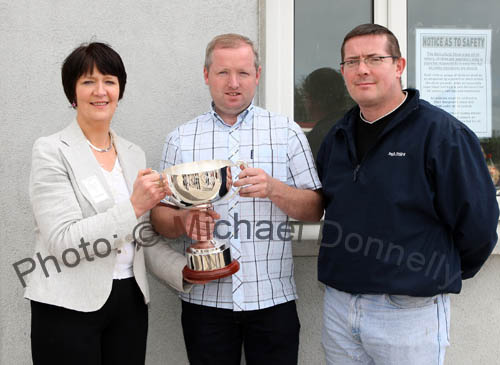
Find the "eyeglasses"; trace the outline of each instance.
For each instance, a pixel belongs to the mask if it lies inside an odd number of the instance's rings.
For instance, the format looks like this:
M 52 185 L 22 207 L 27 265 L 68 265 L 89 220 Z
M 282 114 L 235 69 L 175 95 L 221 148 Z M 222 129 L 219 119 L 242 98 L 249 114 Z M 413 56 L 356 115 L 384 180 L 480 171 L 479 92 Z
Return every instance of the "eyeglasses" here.
M 384 59 L 390 58 L 394 59 L 398 59 L 400 57 L 394 56 L 367 56 L 367 57 L 345 60 L 346 61 L 340 63 L 341 66 L 343 66 L 348 69 L 354 69 L 358 67 L 359 67 L 361 61 L 363 61 L 368 67 L 373 68 L 380 66 L 383 63 Z

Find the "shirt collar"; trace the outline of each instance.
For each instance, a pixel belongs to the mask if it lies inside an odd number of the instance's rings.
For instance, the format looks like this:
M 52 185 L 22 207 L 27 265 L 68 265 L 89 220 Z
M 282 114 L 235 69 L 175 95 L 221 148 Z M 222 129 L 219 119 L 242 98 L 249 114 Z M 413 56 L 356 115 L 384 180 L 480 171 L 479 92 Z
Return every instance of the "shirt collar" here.
M 250 105 L 237 116 L 237 120 L 235 124 L 233 126 L 239 125 L 240 124 L 247 120 L 249 120 L 253 117 L 254 107 L 253 101 Z M 215 105 L 213 101 L 212 100 L 211 107 L 211 113 L 213 117 L 221 123 L 227 126 L 229 126 L 228 124 L 224 122 L 222 118 L 219 116 L 215 110 Z
M 359 114 L 359 115 L 362 121 L 366 123 L 371 125 L 380 120 L 391 114 L 401 107 L 404 103 L 406 100 L 408 96 L 408 92 L 404 90 L 403 92 L 405 95 L 401 103 L 393 109 L 385 114 L 376 119 L 372 121 L 369 121 L 364 118 L 360 109 Z

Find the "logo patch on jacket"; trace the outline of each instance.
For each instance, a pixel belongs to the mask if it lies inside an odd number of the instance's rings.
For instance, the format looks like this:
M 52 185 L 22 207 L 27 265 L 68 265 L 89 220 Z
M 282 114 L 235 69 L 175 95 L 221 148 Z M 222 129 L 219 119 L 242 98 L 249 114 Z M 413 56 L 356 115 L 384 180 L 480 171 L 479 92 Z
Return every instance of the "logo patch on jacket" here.
M 393 157 L 404 157 L 406 156 L 406 152 L 388 152 L 388 156 Z

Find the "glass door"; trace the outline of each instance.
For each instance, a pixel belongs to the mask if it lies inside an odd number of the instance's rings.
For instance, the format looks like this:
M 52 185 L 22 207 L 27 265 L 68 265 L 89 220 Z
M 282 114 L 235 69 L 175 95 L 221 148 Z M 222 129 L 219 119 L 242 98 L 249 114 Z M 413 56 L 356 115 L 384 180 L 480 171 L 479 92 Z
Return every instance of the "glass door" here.
M 323 139 L 336 121 L 354 104 L 347 92 L 340 71 L 340 49 L 344 36 L 358 24 L 373 22 L 373 7 L 372 0 L 359 0 L 343 1 L 317 0 L 313 2 L 306 0 L 294 0 L 294 119 L 305 131 L 315 157 Z

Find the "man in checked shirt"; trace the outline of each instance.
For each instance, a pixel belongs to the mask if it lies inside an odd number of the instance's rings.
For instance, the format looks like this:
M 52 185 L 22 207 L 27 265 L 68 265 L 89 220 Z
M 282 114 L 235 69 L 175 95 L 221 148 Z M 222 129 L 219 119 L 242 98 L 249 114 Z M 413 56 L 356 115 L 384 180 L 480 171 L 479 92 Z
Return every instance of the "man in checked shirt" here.
M 182 301 L 182 324 L 188 357 L 191 364 L 240 364 L 243 344 L 247 364 L 297 364 L 300 325 L 295 304 L 297 296 L 293 273 L 292 249 L 290 235 L 278 234 L 279 225 L 293 218 L 302 221 L 317 221 L 322 217 L 323 208 L 319 181 L 308 142 L 298 125 L 284 116 L 275 114 L 255 106 L 252 102 L 261 73 L 257 52 L 251 40 L 239 34 L 223 34 L 215 37 L 207 46 L 204 70 L 204 77 L 213 100 L 210 111 L 180 126 L 168 135 L 163 152 L 161 170 L 172 165 L 199 160 L 217 159 L 248 162 L 249 167 L 243 169 L 233 168 L 232 174 L 240 178 L 233 185 L 243 187 L 232 200 L 215 205 L 215 211 L 199 212 L 180 210 L 163 205 L 155 207 L 152 212 L 153 223 L 158 232 L 170 239 L 189 234 L 185 242 L 185 249 L 195 240 L 206 240 L 212 238 L 216 220 L 221 218 L 230 223 L 233 234 L 229 241 L 233 258 L 240 262 L 240 270 L 234 275 L 202 285 L 194 285 L 189 294 L 180 294 Z M 199 229 L 191 229 L 195 214 L 199 214 Z M 266 234 L 259 227 L 269 229 Z

